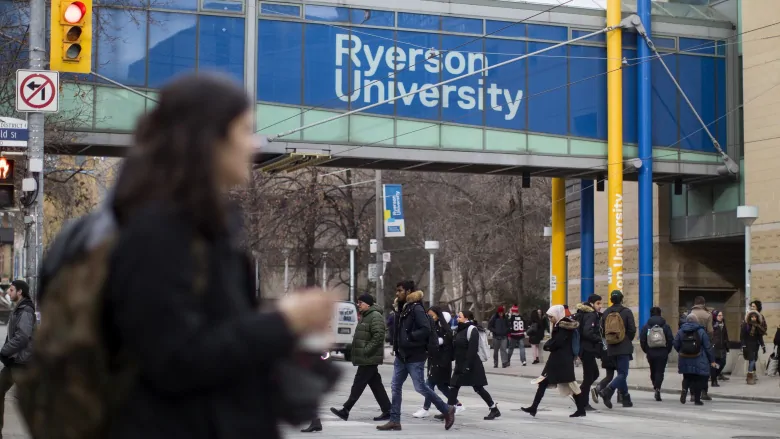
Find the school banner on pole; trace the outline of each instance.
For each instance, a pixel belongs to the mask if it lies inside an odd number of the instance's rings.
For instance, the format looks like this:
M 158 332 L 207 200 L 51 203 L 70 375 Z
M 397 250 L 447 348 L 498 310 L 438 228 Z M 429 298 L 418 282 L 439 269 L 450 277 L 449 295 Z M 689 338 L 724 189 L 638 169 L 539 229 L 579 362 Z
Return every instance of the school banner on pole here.
M 384 237 L 405 237 L 405 223 L 403 209 L 402 186 L 399 184 L 383 184 L 384 204 Z

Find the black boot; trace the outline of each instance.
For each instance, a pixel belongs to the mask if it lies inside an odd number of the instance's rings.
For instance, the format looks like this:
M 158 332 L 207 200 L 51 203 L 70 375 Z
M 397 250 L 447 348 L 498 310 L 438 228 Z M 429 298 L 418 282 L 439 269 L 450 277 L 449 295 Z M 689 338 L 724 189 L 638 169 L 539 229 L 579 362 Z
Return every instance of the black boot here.
M 501 416 L 501 414 L 497 406 L 497 404 L 494 404 L 490 409 L 489 413 L 485 418 L 484 416 L 484 420 L 493 420 Z
M 308 433 L 315 432 L 319 432 L 323 430 L 322 425 L 320 419 L 316 419 L 311 422 L 311 424 L 306 428 L 301 430 L 301 432 Z
M 716 378 L 711 381 L 711 387 L 720 387 L 719 383 L 718 382 L 717 378 Z
M 346 421 L 348 420 L 349 416 L 349 412 L 348 410 L 344 408 L 340 409 L 341 410 L 332 407 L 330 410 L 334 415 L 338 416 L 341 420 Z
M 623 395 L 622 402 L 623 407 L 628 408 L 629 408 L 633 407 L 633 403 L 632 403 L 630 395 L 627 393 Z
M 537 408 L 534 406 L 530 406 L 532 407 L 521 407 L 521 410 L 526 413 L 530 414 L 531 416 L 535 417 L 537 413 Z
M 660 389 L 658 388 L 656 388 L 654 394 L 655 400 L 659 402 L 661 402 L 662 401 Z
M 587 405 L 585 399 L 587 394 L 583 393 L 574 397 L 576 405 L 576 411 L 570 415 L 571 418 L 580 417 L 585 417 L 586 413 L 585 406 Z
M 705 390 L 703 391 L 701 391 L 701 395 L 700 399 L 706 401 L 712 401 L 712 398 L 709 396 L 707 391 Z
M 611 410 L 613 406 L 611 400 L 612 397 L 615 392 L 616 391 L 608 386 L 605 388 L 600 390 L 599 394 L 601 397 L 605 406 Z
M 538 407 L 542 400 L 546 390 L 546 382 L 541 383 L 543 384 L 539 384 L 532 404 L 530 407 L 521 407 L 522 411 L 529 414 L 534 417 L 536 416 Z
M 380 421 L 389 421 L 390 419 L 390 413 L 388 412 L 383 412 L 381 415 L 373 418 L 373 421 L 377 422 Z
M 685 389 L 685 388 L 681 390 L 680 402 L 683 404 L 685 404 L 687 399 L 688 391 L 688 389 Z

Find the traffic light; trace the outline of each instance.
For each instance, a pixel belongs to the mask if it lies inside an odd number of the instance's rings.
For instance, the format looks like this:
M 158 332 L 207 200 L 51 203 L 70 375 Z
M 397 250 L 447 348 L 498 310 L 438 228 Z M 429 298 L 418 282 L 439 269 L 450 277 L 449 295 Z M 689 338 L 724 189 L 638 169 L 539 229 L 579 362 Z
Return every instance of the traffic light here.
M 50 68 L 61 72 L 82 73 L 90 73 L 92 57 L 92 23 L 93 19 L 92 0 L 53 0 L 51 10 Z
M 14 161 L 0 156 L 0 210 L 15 208 L 14 185 Z

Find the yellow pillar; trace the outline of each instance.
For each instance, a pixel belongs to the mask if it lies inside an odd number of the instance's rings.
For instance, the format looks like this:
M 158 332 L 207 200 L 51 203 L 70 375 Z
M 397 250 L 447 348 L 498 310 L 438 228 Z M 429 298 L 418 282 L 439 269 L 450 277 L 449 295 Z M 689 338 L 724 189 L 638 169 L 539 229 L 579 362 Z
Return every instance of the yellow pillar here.
M 617 28 L 607 34 L 607 50 L 608 136 L 608 259 L 609 292 L 616 290 L 623 291 L 623 149 L 622 90 L 622 38 L 621 29 Z M 618 25 L 622 19 L 621 12 L 621 0 L 608 0 L 607 7 L 607 26 Z
M 566 205 L 565 198 L 565 182 L 563 178 L 552 178 L 552 239 L 551 250 L 552 254 L 551 259 L 552 268 L 550 288 L 551 290 L 551 305 L 562 305 L 566 303 L 566 278 L 565 239 L 566 235 L 565 212 Z

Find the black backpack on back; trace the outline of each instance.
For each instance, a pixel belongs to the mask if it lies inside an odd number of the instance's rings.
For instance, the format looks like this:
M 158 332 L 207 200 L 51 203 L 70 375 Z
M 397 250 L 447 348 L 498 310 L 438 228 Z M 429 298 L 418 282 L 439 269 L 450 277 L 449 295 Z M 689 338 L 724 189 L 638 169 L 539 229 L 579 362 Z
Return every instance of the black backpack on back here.
M 439 351 L 440 347 L 438 341 L 438 334 L 436 330 L 437 323 L 433 320 L 431 316 L 426 313 L 426 315 L 429 325 L 430 330 L 428 342 L 427 346 L 427 350 L 429 357 L 436 355 Z
M 698 330 L 687 332 L 683 332 L 681 339 L 681 345 L 679 353 L 680 356 L 686 358 L 697 358 L 701 354 L 702 346 L 702 340 Z

